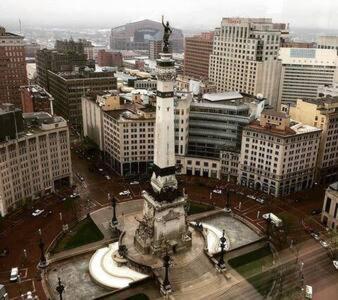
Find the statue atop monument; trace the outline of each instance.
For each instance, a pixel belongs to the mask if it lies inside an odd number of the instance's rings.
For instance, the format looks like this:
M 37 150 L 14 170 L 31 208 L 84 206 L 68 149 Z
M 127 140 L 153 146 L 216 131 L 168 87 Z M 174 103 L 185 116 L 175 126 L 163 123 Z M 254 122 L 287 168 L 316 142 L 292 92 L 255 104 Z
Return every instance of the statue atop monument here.
M 164 29 L 163 38 L 163 53 L 169 53 L 169 38 L 172 33 L 172 28 L 171 30 L 168 20 L 165 24 L 164 21 L 164 17 L 162 14 L 162 24 Z

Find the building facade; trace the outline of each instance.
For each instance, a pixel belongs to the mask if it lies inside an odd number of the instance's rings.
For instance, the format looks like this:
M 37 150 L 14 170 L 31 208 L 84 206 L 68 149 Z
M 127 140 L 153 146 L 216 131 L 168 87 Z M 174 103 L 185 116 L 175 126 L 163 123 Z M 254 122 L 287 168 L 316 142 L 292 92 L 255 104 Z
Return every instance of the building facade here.
M 317 48 L 322 49 L 333 49 L 337 51 L 337 55 L 338 53 L 338 37 L 336 36 L 319 36 L 317 40 Z
M 108 51 L 104 50 L 106 49 L 102 49 L 98 51 L 98 52 L 96 60 L 98 65 L 101 67 L 108 66 L 114 66 L 121 67 L 123 64 L 123 60 L 122 53 L 120 52 L 114 51 L 116 52 Z
M 63 118 L 50 115 L 46 113 L 33 113 L 24 115 L 24 122 L 28 129 L 17 135 L 17 138 L 0 142 L 0 214 L 3 216 L 12 210 L 23 204 L 27 201 L 36 199 L 46 194 L 50 193 L 63 186 L 72 184 L 72 171 L 70 149 L 69 133 L 67 123 Z
M 75 67 L 80 69 L 84 69 L 87 66 L 95 68 L 95 64 L 93 62 L 89 62 L 85 53 L 84 52 L 84 47 L 82 43 L 71 41 L 56 41 L 56 49 L 44 49 L 37 51 L 36 60 L 37 79 L 37 83 L 42 87 L 49 91 L 49 84 L 48 71 L 57 72 L 73 71 Z
M 25 57 L 25 53 L 23 37 L 12 33 L 6 32 L 5 27 L 0 27 L 0 103 L 12 103 L 21 108 L 20 86 L 27 84 L 27 75 Z
M 334 83 L 331 85 L 324 85 L 318 86 L 317 95 L 319 97 L 337 97 L 338 95 L 338 83 Z
M 210 57 L 213 49 L 213 32 L 207 32 L 196 36 L 190 37 L 185 38 L 184 64 L 184 68 L 183 73 L 185 76 L 189 76 L 196 79 L 207 79 L 208 77 Z
M 105 163 L 122 176 L 137 176 L 151 173 L 154 156 L 154 147 L 155 107 L 144 107 L 136 105 L 124 105 L 119 109 L 107 111 L 103 113 L 103 128 L 104 150 Z
M 81 98 L 87 91 L 98 92 L 102 92 L 112 90 L 116 90 L 117 86 L 117 82 L 113 72 L 95 72 L 91 71 L 77 72 L 61 72 L 55 73 L 51 71 L 48 71 L 49 85 L 50 86 L 49 91 L 54 97 L 54 108 L 56 113 L 64 117 L 75 130 L 82 131 L 82 119 Z
M 319 85 L 332 85 L 337 80 L 338 72 L 337 68 L 338 62 L 337 54 L 335 50 L 319 49 L 291 48 L 280 48 L 280 58 L 282 62 L 282 67 L 279 97 L 279 108 L 281 104 L 294 104 L 298 98 L 309 98 L 316 99 Z
M 21 104 L 23 113 L 42 112 L 46 112 L 52 115 L 54 114 L 53 107 L 53 103 L 54 99 L 51 94 L 50 94 L 43 88 L 37 85 L 30 85 L 26 86 L 20 86 L 21 96 Z
M 220 28 L 216 28 L 214 36 L 213 49 L 210 59 L 209 72 L 209 79 L 215 83 L 219 92 L 226 91 L 234 91 L 243 92 L 252 95 L 262 94 L 265 98 L 269 99 L 269 104 L 273 107 L 277 107 L 279 80 L 280 80 L 281 64 L 278 59 L 281 37 L 281 29 L 275 27 L 271 19 L 257 18 L 253 19 L 247 18 L 223 18 Z
M 321 222 L 326 226 L 333 229 L 338 229 L 338 182 L 337 182 L 330 184 L 326 191 L 323 206 L 321 218 Z
M 315 173 L 317 156 L 319 145 L 321 130 L 315 127 L 298 123 L 292 123 L 288 115 L 271 110 L 264 110 L 259 121 L 255 121 L 243 129 L 241 152 L 240 156 L 238 174 L 238 183 L 244 186 L 265 192 L 276 197 L 283 196 L 308 188 L 311 188 L 315 181 Z
M 338 132 L 338 97 L 327 97 L 329 98 L 307 99 L 298 99 L 295 107 L 290 107 L 290 115 L 292 119 L 305 124 L 316 127 L 322 130 L 321 138 L 318 152 L 316 168 L 316 179 L 322 183 L 338 181 L 338 138 L 337 140 Z

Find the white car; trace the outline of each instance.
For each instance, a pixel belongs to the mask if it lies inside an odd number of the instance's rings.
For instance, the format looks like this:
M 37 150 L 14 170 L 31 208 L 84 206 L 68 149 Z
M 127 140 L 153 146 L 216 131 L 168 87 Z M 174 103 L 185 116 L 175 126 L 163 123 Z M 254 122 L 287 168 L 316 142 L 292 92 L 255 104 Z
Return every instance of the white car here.
M 36 209 L 32 214 L 32 216 L 37 216 L 41 215 L 44 211 L 45 210 Z
M 10 282 L 14 282 L 18 280 L 19 275 L 19 271 L 18 267 L 15 267 L 11 269 L 10 278 Z
M 138 185 L 140 183 L 137 181 L 134 181 L 130 182 L 130 185 Z
M 264 199 L 262 198 L 256 198 L 255 200 L 261 204 L 264 204 Z
M 130 195 L 130 191 L 128 190 L 122 192 L 120 192 L 119 195 L 122 196 L 126 196 Z
M 315 240 L 319 240 L 320 239 L 319 235 L 313 232 L 310 234 Z
M 231 208 L 224 208 L 224 212 L 226 213 L 230 213 L 232 211 Z
M 76 198 L 80 196 L 79 194 L 74 192 L 74 193 L 70 195 L 70 198 Z
M 247 195 L 247 198 L 251 199 L 256 200 L 256 197 L 252 195 Z
M 320 240 L 320 243 L 322 247 L 327 248 L 329 246 L 328 243 L 322 240 Z
M 103 169 L 101 168 L 98 169 L 99 172 L 103 172 Z
M 213 193 L 218 194 L 222 194 L 222 190 L 218 189 L 214 189 L 213 192 Z
M 334 267 L 338 270 L 338 260 L 334 260 L 333 263 Z
M 112 178 L 108 175 L 107 175 L 104 177 L 108 180 L 110 180 Z

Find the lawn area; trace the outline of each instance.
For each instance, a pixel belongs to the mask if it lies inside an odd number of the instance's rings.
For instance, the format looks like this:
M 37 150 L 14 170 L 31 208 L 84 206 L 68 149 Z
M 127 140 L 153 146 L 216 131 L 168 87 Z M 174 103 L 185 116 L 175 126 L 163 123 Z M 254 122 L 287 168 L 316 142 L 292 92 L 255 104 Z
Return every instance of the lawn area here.
M 56 253 L 66 250 L 74 248 L 103 239 L 103 235 L 92 220 L 91 218 L 86 218 L 73 227 L 70 232 L 69 232 L 60 240 L 59 240 L 54 248 L 51 252 Z
M 189 208 L 188 215 L 190 215 L 204 212 L 209 211 L 214 209 L 213 206 L 205 204 L 195 202 L 191 201 L 189 201 L 188 204 L 189 204 Z
M 256 250 L 238 257 L 233 258 L 228 261 L 229 265 L 250 282 L 256 289 L 261 295 L 266 296 L 270 290 L 272 285 L 273 279 L 273 274 L 269 272 L 262 273 L 262 269 L 263 265 L 266 268 L 272 265 L 273 258 L 269 245 L 264 247 Z

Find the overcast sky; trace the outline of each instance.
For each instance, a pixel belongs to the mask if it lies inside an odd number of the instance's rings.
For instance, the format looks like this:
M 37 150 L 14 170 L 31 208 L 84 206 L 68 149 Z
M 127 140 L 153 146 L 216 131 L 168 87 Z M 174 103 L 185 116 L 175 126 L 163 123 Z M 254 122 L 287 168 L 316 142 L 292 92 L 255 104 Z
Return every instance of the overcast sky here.
M 23 26 L 70 27 L 98 27 L 107 28 L 117 26 L 129 22 L 147 18 L 159 21 L 163 13 L 174 27 L 187 30 L 192 29 L 212 29 L 219 25 L 222 17 L 233 17 L 237 16 L 246 17 L 271 17 L 278 22 L 289 22 L 291 27 L 302 27 L 330 29 L 338 29 L 338 0 L 332 0 L 169 0 L 165 1 L 159 0 L 0 0 L 0 24 L 7 26 L 12 26 L 18 23 L 18 19 L 21 19 Z

